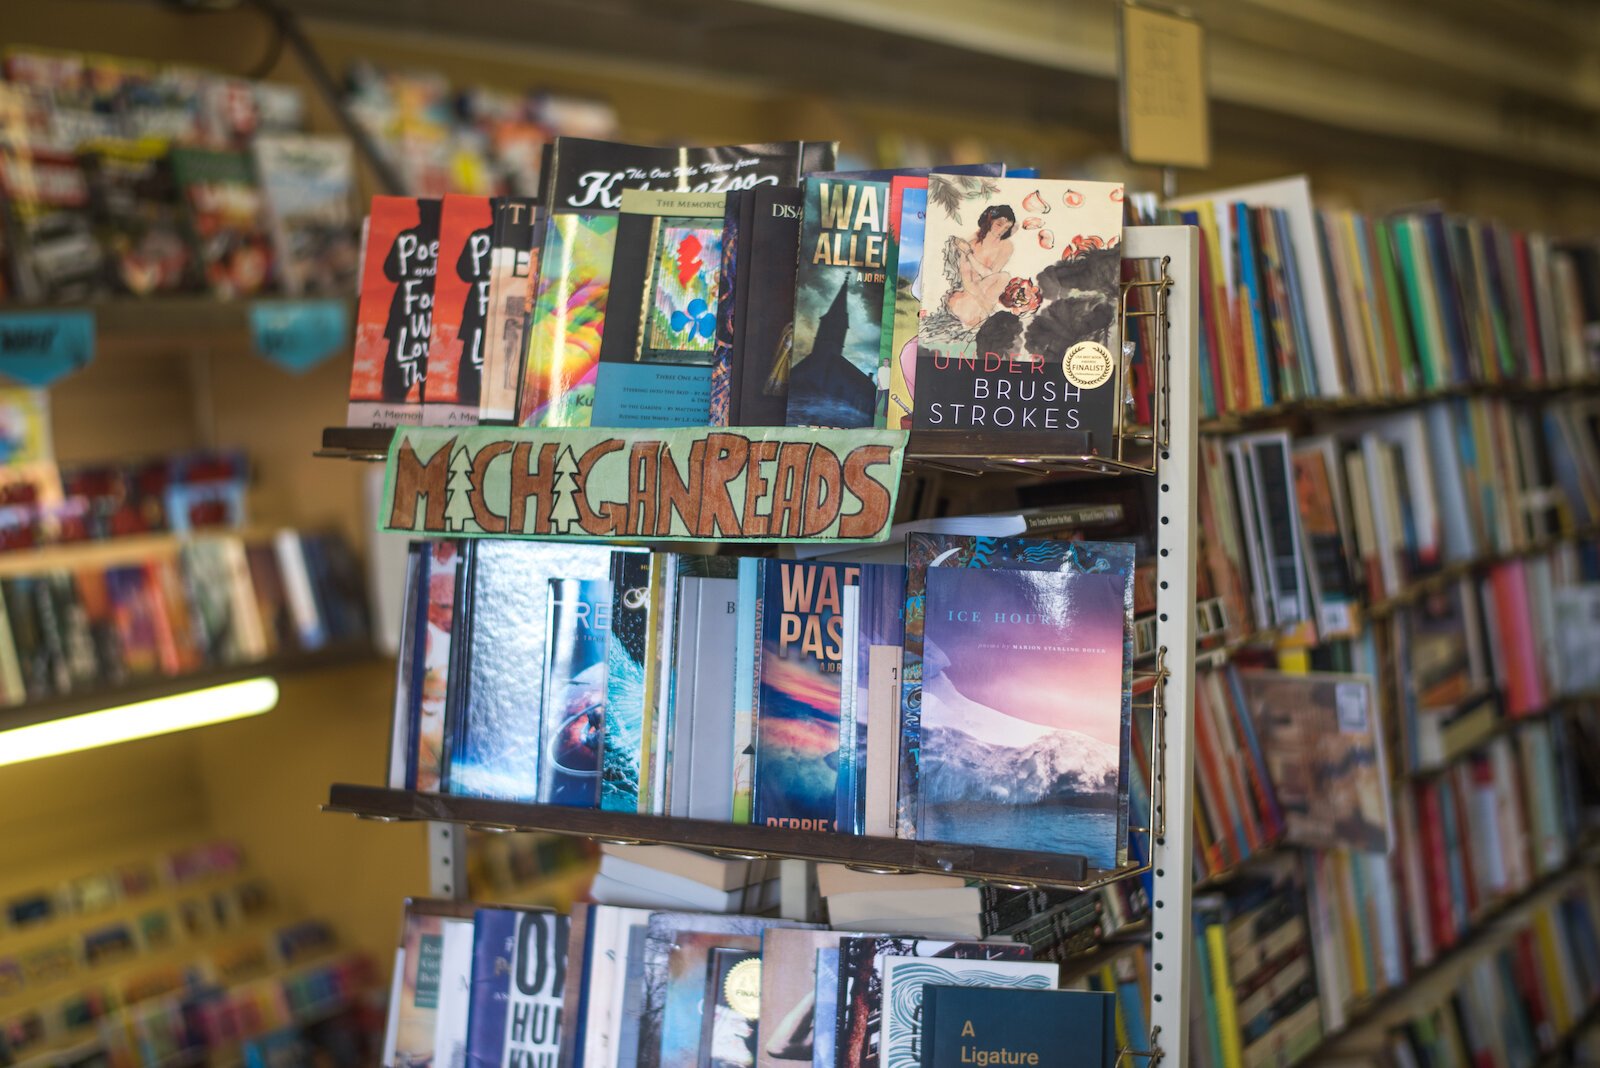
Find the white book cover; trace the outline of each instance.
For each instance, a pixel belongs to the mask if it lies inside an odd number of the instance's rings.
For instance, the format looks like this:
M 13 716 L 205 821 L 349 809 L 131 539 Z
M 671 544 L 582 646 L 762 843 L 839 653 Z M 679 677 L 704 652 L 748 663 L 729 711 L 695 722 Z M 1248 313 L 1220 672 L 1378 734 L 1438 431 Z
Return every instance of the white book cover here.
M 626 983 L 630 932 L 636 928 L 642 932 L 648 922 L 650 910 L 601 905 L 592 908 L 589 915 L 590 947 L 585 965 L 590 970 L 586 981 L 587 1010 L 583 1024 L 583 1044 L 580 1063 L 595 1068 L 617 1068 L 618 1042 Z
M 562 1023 L 561 1012 L 563 993 L 561 980 L 567 960 L 569 920 L 567 916 L 545 911 L 527 911 L 519 914 L 517 921 L 516 951 L 512 963 L 507 1011 L 507 1029 L 501 1068 L 554 1065 L 559 1053 Z
M 896 833 L 896 800 L 898 796 L 899 749 L 900 673 L 903 655 L 902 646 L 873 646 L 869 653 L 869 686 L 865 818 L 864 834 L 893 838 Z
M 732 819 L 735 662 L 727 653 L 737 642 L 739 582 L 734 578 L 698 578 L 693 592 L 699 602 L 696 613 L 698 658 L 693 666 L 694 684 L 690 705 L 678 709 L 680 720 L 686 713 L 692 722 L 689 734 L 690 756 L 684 814 L 692 818 L 726 822 Z
M 443 921 L 437 1013 L 435 1020 L 434 1054 L 433 1065 L 437 1068 L 464 1068 L 471 996 L 471 977 L 473 954 L 473 920 L 448 918 Z
M 940 889 L 863 891 L 834 894 L 827 898 L 830 920 L 835 923 L 858 922 L 865 920 L 891 920 L 924 917 L 977 916 L 982 910 L 982 893 L 976 886 Z
M 670 677 L 667 705 L 669 748 L 665 754 L 665 814 L 677 817 L 687 816 L 692 782 L 695 776 L 694 749 L 695 707 L 700 664 L 699 623 L 701 606 L 700 585 L 708 579 L 695 576 L 685 576 L 679 580 L 677 614 L 673 652 L 674 669 Z
M 326 642 L 326 630 L 316 607 L 315 599 L 298 534 L 290 529 L 278 530 L 274 537 L 274 546 L 283 580 L 285 596 L 295 623 L 303 650 L 319 649 Z
M 882 999 L 882 1030 L 878 1049 L 880 1068 L 921 1068 L 921 1009 L 923 988 L 928 985 L 1051 990 L 1058 987 L 1060 966 L 1052 962 L 989 961 L 916 957 L 889 957 L 884 960 L 884 981 Z
M 381 1061 L 382 1068 L 393 1068 L 396 1057 L 399 1027 L 400 1007 L 403 1001 L 406 954 L 405 947 L 401 946 L 396 951 L 386 1018 Z
M 654 879 L 647 885 L 634 884 L 602 872 L 595 876 L 589 894 L 597 902 L 611 905 L 660 911 L 684 911 L 723 914 L 757 912 L 776 907 L 779 898 L 780 880 L 776 879 L 726 892 L 689 884 L 675 885 L 669 890 L 661 879 Z

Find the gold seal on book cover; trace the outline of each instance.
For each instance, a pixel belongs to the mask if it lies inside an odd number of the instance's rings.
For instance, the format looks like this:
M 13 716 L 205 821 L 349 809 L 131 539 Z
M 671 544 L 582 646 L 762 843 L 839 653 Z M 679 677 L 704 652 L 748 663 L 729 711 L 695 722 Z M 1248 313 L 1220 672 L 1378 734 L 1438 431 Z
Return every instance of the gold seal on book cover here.
M 760 1014 L 761 962 L 759 958 L 750 958 L 739 963 L 729 970 L 724 982 L 723 994 L 728 1005 L 736 1012 L 750 1020 L 758 1019 Z
M 1094 389 L 1108 381 L 1111 376 L 1113 365 L 1111 352 L 1105 345 L 1092 341 L 1082 341 L 1071 347 L 1063 357 L 1063 369 L 1065 377 L 1071 384 L 1080 389 Z

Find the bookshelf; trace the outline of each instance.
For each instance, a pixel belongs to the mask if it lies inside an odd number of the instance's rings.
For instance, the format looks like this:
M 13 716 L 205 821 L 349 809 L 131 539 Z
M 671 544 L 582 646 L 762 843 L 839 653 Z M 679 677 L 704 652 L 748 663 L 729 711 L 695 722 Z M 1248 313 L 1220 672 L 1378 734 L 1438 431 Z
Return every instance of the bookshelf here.
M 672 844 L 717 854 L 845 863 L 873 872 L 918 871 L 960 875 L 1009 886 L 1088 887 L 1149 872 L 1152 889 L 1149 927 L 1152 967 L 1150 1030 L 1126 1056 L 1186 1064 L 1190 952 L 1191 828 L 1185 800 L 1193 792 L 1191 711 L 1196 650 L 1195 586 L 1198 376 L 1196 353 L 1199 308 L 1193 294 L 1198 243 L 1190 227 L 1144 226 L 1124 230 L 1123 259 L 1157 262 L 1171 284 L 1155 307 L 1165 314 L 1165 354 L 1155 355 L 1157 396 L 1152 427 L 1141 434 L 1130 429 L 1111 457 L 1079 455 L 1057 437 L 1044 452 L 972 436 L 909 434 L 907 462 L 973 475 L 997 477 L 999 472 L 1056 477 L 1152 477 L 1156 480 L 1157 652 L 1153 668 L 1135 674 L 1152 684 L 1150 827 L 1129 830 L 1149 837 L 1148 864 L 1091 874 L 1082 858 L 921 841 L 836 835 L 804 836 L 764 827 L 475 799 L 344 784 L 332 785 L 324 810 L 385 822 L 428 822 L 432 891 L 443 898 L 460 896 L 461 828 L 550 831 L 612 841 Z M 331 427 L 324 430 L 319 456 L 370 462 L 386 457 L 391 430 Z

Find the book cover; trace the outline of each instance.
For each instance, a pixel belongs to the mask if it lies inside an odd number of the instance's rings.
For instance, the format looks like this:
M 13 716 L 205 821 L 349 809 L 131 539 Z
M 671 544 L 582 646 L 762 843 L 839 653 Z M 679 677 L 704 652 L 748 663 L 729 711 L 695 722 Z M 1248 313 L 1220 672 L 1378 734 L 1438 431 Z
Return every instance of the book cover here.
M 761 952 L 717 947 L 712 952 L 708 965 L 703 1002 L 704 1008 L 698 1068 L 749 1068 L 756 1063 L 757 1030 L 762 999 L 763 960 Z
M 911 533 L 908 538 L 898 829 L 901 836 L 1010 843 L 1013 848 L 1079 852 L 1095 867 L 1116 867 L 1126 852 L 1127 768 L 1130 724 L 1134 550 L 1128 543 L 1067 542 Z M 1032 700 L 1008 685 L 1020 679 L 1051 696 Z M 1000 820 L 999 840 L 987 829 L 978 837 L 972 817 Z M 1034 762 L 1029 755 L 1036 746 L 1050 758 Z M 1009 667 L 991 674 L 987 668 L 1001 661 Z
M 486 424 L 505 424 L 515 422 L 527 347 L 527 334 L 531 317 L 539 251 L 535 241 L 543 234 L 543 219 L 532 198 L 502 197 L 493 199 L 494 221 L 491 236 L 488 301 L 478 422 Z
M 743 291 L 742 278 L 748 276 L 749 268 L 748 258 L 741 264 L 742 234 L 750 217 L 753 195 L 747 189 L 726 193 L 720 240 L 720 256 L 716 281 L 716 330 L 713 345 L 712 368 L 707 425 L 718 426 L 738 425 L 734 403 L 734 379 L 738 366 L 737 350 L 738 330 L 736 325 L 739 296 Z
M 701 426 L 707 423 L 716 339 L 718 271 L 722 260 L 724 194 L 660 193 L 629 189 L 622 194 L 605 331 L 602 335 L 595 400 L 595 426 Z
M 527 333 L 527 351 L 521 397 L 518 403 L 518 423 L 524 426 L 590 426 L 601 341 L 607 309 L 618 222 L 615 214 L 565 213 L 548 215 L 538 259 L 533 308 Z
M 759 698 L 756 720 L 754 823 L 806 831 L 835 831 L 843 648 L 841 589 L 858 581 L 858 566 L 774 560 L 765 563 L 760 603 Z
M 450 194 L 443 198 L 440 219 L 440 239 L 431 326 L 423 394 L 423 421 L 426 426 L 469 426 L 478 424 L 486 341 L 494 218 L 493 202 L 487 197 Z
M 397 977 L 399 997 L 390 1011 L 398 1026 L 391 1024 L 395 1034 L 394 1057 L 385 1068 L 403 1068 L 410 1065 L 432 1063 L 442 968 L 445 916 L 408 910 L 402 935 L 403 973 Z
M 727 822 L 732 820 L 734 748 L 734 662 L 725 653 L 736 645 L 738 580 L 732 577 L 704 577 L 684 581 L 684 594 L 698 597 L 697 632 L 689 646 L 694 657 L 692 693 L 678 696 L 676 716 L 690 718 L 688 763 L 684 765 L 681 745 L 677 751 L 679 763 L 689 778 L 679 781 L 673 802 L 690 818 Z M 686 675 L 680 671 L 680 687 Z
M 1123 194 L 1121 184 L 930 175 L 927 210 L 913 426 L 925 429 L 991 429 L 1003 431 L 1087 431 L 1090 450 L 1104 455 L 1114 451 L 1117 369 L 1123 358 L 1117 327 Z
M 890 196 L 890 225 L 894 227 L 895 247 L 892 264 L 887 276 L 882 334 L 880 340 L 880 367 L 888 367 L 888 385 L 884 403 L 886 427 L 909 430 L 914 404 L 917 339 L 921 321 L 922 272 L 927 211 L 927 177 L 902 177 L 891 179 Z
M 738 564 L 736 626 L 733 646 L 734 666 L 733 715 L 732 822 L 748 825 L 752 819 L 754 797 L 756 709 L 759 703 L 757 680 L 757 651 L 760 640 L 761 622 L 758 611 L 763 565 L 758 558 L 741 557 Z
M 31 303 L 70 302 L 91 299 L 105 291 L 105 258 L 91 226 L 89 187 L 80 162 L 69 154 L 31 149 L 24 159 L 12 157 L 0 171 L 0 194 L 4 198 L 5 250 L 17 299 Z
M 854 686 L 854 737 L 853 779 L 849 798 L 850 824 L 840 828 L 856 835 L 866 833 L 870 727 L 873 695 L 884 690 L 884 674 L 893 672 L 898 693 L 898 666 L 903 648 L 906 570 L 903 565 L 863 564 L 858 579 L 859 599 Z
M 88 186 L 96 236 L 106 256 L 111 287 L 117 292 L 138 296 L 188 289 L 198 281 L 193 254 L 186 233 L 166 143 L 158 140 L 97 142 L 80 153 Z
M 884 295 L 888 181 L 840 181 L 816 176 L 806 179 L 797 277 L 786 421 L 787 426 L 866 427 L 874 426 Z
M 611 626 L 611 583 L 609 577 L 589 580 L 553 578 L 548 581 L 546 648 L 539 761 L 539 793 L 541 802 L 579 807 L 595 807 L 598 801 L 600 739 L 604 728 L 608 637 Z
M 1285 841 L 1295 845 L 1386 853 L 1393 839 L 1383 746 L 1370 677 L 1321 673 L 1298 675 L 1259 671 L 1240 671 L 1238 678 L 1250 718 L 1258 734 L 1285 823 Z
M 465 1064 L 472 988 L 472 972 L 474 953 L 474 924 L 471 918 L 450 917 L 444 920 L 443 941 L 440 956 L 439 990 L 431 1064 L 455 1068 Z
M 617 551 L 611 555 L 611 625 L 606 654 L 606 683 L 599 808 L 606 811 L 639 812 L 640 759 L 644 709 L 644 682 L 646 637 L 650 625 L 649 604 L 650 553 Z
M 949 960 L 891 956 L 884 960 L 882 1026 L 878 1062 L 881 1068 L 921 1068 L 924 1059 L 922 1045 L 924 987 L 982 987 L 1015 990 L 1053 990 L 1058 981 L 1060 968 L 1056 963 L 1011 961 Z M 1074 1042 L 1074 1058 L 1080 1048 Z
M 842 936 L 836 932 L 772 927 L 763 933 L 761 952 L 763 967 L 760 1020 L 758 1028 L 759 1042 L 754 1063 L 758 1068 L 790 1068 L 811 1062 L 818 1015 L 816 962 L 819 949 L 837 950 Z M 821 1014 L 831 1034 L 833 1005 L 827 1005 Z
M 742 339 L 739 376 L 739 426 L 785 426 L 795 314 L 796 284 L 804 196 L 801 188 L 762 186 L 754 190 L 751 223 L 746 242 L 751 265 L 744 298 L 747 311 L 740 328 Z
M 503 1059 L 510 994 L 510 975 L 516 945 L 519 910 L 496 908 L 480 908 L 475 911 L 473 921 L 473 960 L 465 1062 L 468 1068 L 499 1068 Z
M 813 1013 L 816 1023 L 810 1061 L 814 1068 L 838 1068 L 837 1029 L 828 1025 L 831 1021 L 830 1009 L 837 1012 L 839 997 L 841 948 L 824 948 L 816 951 L 814 1005 L 823 1011 Z
M 263 291 L 271 281 L 273 267 L 270 241 L 266 232 L 265 206 L 247 154 L 179 147 L 172 152 L 172 166 L 185 203 L 188 226 L 208 287 L 215 296 L 225 299 L 248 297 Z
M 841 938 L 838 971 L 838 1009 L 834 1015 L 836 1055 L 840 1068 L 879 1068 L 883 1020 L 885 965 L 889 958 L 935 958 L 984 961 L 1028 961 L 1032 955 L 1031 948 L 1023 944 L 994 942 L 968 942 L 926 938 L 866 935 Z M 830 1014 L 819 1012 L 821 1020 L 826 1024 Z
M 422 621 L 422 663 L 420 675 L 420 692 L 415 702 L 418 715 L 416 735 L 415 789 L 424 792 L 438 792 L 442 789 L 446 764 L 446 708 L 450 679 L 451 650 L 459 566 L 459 543 L 442 539 L 425 544 L 425 617 Z
M 431 326 L 433 286 L 438 246 L 440 202 L 435 199 L 379 196 L 372 198 L 356 324 L 348 422 L 351 426 L 395 426 L 420 424 L 422 391 Z
M 542 177 L 540 200 L 554 213 L 620 209 L 623 192 L 630 189 L 664 192 L 719 192 L 773 186 L 795 186 L 803 170 L 811 170 L 819 160 L 832 160 L 827 142 L 772 142 L 704 147 L 644 146 L 573 137 L 558 137 L 552 142 L 550 156 Z
M 359 263 L 357 227 L 351 204 L 355 186 L 352 144 L 343 137 L 263 132 L 251 141 L 256 169 L 266 204 L 279 284 L 289 296 L 346 296 L 356 286 Z
M 684 931 L 677 935 L 668 956 L 667 985 L 663 1008 L 659 1068 L 697 1068 L 704 1054 L 701 1043 L 704 1030 L 702 1017 L 714 1015 L 714 1000 L 707 997 L 707 976 L 715 952 L 728 949 L 744 955 L 759 956 L 761 934 Z
M 461 678 L 451 686 L 446 720 L 451 724 L 449 792 L 456 795 L 533 802 L 538 800 L 539 747 L 546 640 L 548 582 L 550 578 L 598 579 L 609 575 L 610 549 L 600 546 L 518 542 L 487 539 L 472 543 L 472 551 L 459 579 L 461 590 L 455 643 L 461 650 L 450 670 Z
M 530 910 L 518 912 L 506 1010 L 506 1033 L 501 1068 L 554 1064 L 560 1046 L 562 1026 L 561 1004 L 568 954 L 569 917 L 551 911 Z

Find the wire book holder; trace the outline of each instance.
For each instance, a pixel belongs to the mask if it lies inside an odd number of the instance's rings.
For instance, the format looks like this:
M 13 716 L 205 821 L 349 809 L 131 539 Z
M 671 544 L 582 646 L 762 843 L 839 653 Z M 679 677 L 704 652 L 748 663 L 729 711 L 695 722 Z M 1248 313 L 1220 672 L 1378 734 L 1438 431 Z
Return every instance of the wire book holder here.
M 1134 1060 L 1144 1060 L 1152 1068 L 1160 1063 L 1166 1054 L 1158 1042 L 1161 1031 L 1160 1025 L 1153 1025 L 1148 1036 L 1148 1049 L 1138 1050 L 1126 1046 L 1119 1048 L 1114 1068 L 1121 1068 Z

